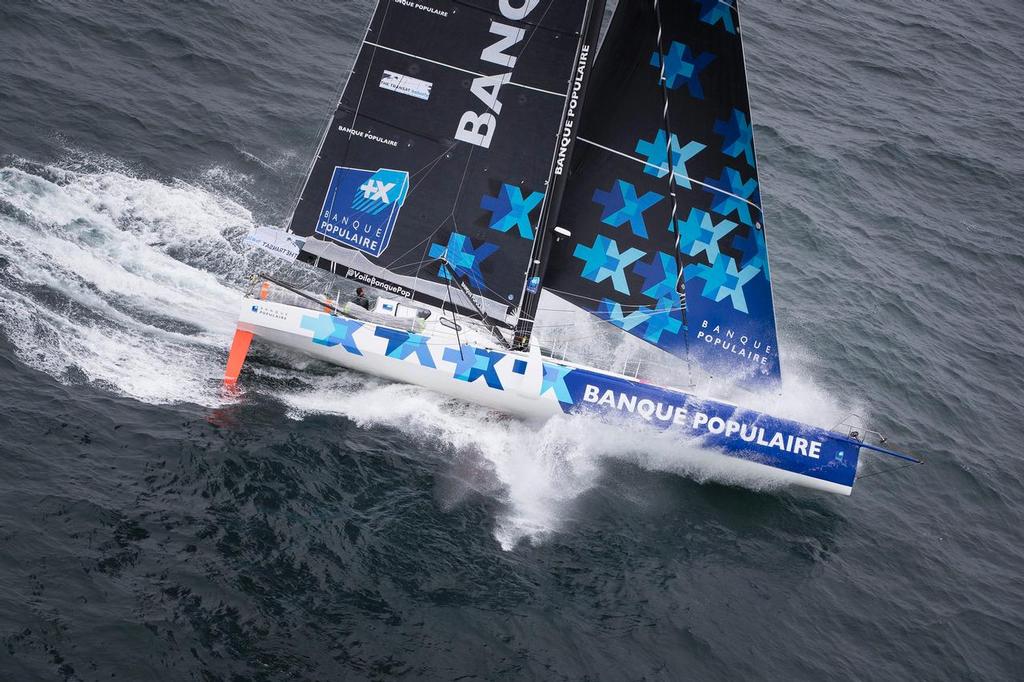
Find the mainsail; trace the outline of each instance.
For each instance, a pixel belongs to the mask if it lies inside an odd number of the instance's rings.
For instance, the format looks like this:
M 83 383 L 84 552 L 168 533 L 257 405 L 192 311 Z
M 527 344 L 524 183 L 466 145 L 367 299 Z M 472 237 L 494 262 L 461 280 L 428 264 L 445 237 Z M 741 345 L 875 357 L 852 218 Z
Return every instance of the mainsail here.
M 583 109 L 581 129 L 557 224 L 572 234 L 555 242 L 544 282 L 546 289 L 668 352 L 691 358 L 707 371 L 736 376 L 749 386 L 777 384 L 780 374 L 768 260 L 737 7 L 721 0 L 621 1 L 600 52 Z M 683 268 L 686 295 L 680 297 L 679 267 Z
M 459 278 L 489 315 L 500 318 L 519 303 L 557 151 L 559 132 L 575 69 L 575 60 L 592 13 L 593 0 L 381 0 L 376 8 L 345 89 L 311 169 L 288 230 L 306 238 L 301 259 L 401 295 L 434 302 L 450 298 L 450 278 Z

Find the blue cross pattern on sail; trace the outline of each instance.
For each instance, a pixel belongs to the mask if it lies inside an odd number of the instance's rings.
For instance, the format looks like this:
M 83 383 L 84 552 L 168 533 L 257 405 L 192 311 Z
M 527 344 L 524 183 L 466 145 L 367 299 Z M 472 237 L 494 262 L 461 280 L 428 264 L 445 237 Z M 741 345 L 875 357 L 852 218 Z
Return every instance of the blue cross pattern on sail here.
M 540 205 L 544 197 L 543 192 L 532 192 L 524 198 L 521 188 L 504 183 L 495 198 L 486 194 L 481 201 L 481 208 L 493 213 L 489 223 L 489 227 L 500 232 L 507 232 L 514 227 L 521 238 L 533 240 L 534 236 L 534 229 L 529 217 L 531 212 Z
M 715 59 L 715 55 L 705 52 L 696 56 L 688 46 L 677 41 L 673 41 L 668 51 L 664 56 L 664 72 L 665 84 L 669 89 L 674 90 L 685 85 L 693 97 L 704 100 L 704 92 L 699 76 L 704 69 Z M 660 70 L 662 66 L 662 53 L 653 52 L 650 59 L 650 65 Z
M 732 5 L 721 0 L 695 0 L 700 6 L 700 20 L 707 24 L 714 25 L 720 22 L 723 28 L 729 33 L 735 35 L 736 33 L 736 27 L 733 18 L 733 9 Z
M 638 237 L 647 238 L 648 232 L 643 213 L 665 197 L 655 192 L 647 192 L 642 196 L 638 196 L 635 186 L 623 180 L 616 180 L 611 191 L 605 192 L 599 188 L 594 191 L 593 201 L 603 206 L 602 222 L 615 227 L 621 226 L 628 222 L 633 233 Z
M 326 194 L 315 231 L 342 244 L 376 257 L 380 256 L 388 246 L 400 211 L 409 192 L 409 172 L 388 169 L 368 170 L 343 167 L 336 167 Z

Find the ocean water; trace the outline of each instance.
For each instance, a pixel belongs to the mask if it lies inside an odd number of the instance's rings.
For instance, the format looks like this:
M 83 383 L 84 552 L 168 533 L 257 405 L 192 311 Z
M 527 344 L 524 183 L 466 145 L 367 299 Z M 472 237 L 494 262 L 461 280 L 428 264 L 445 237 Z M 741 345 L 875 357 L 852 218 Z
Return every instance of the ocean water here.
M 1024 390 L 1024 212 L 1018 197 L 1024 170 L 1020 93 L 1024 90 L 1024 5 L 1015 0 L 964 3 L 750 0 L 743 5 L 750 84 L 766 204 L 786 386 L 783 396 L 758 397 L 758 406 L 828 426 L 853 411 L 928 464 L 904 469 L 867 456 L 854 496 L 844 499 L 782 488 L 648 434 L 628 434 L 601 425 L 557 420 L 540 428 L 261 347 L 253 348 L 243 396 L 223 396 L 218 387 L 240 290 L 261 259 L 240 246 L 249 229 L 282 223 L 371 11 L 371 2 L 6 2 L 0 12 L 0 679 L 602 679 L 1018 679 L 1024 659 Z

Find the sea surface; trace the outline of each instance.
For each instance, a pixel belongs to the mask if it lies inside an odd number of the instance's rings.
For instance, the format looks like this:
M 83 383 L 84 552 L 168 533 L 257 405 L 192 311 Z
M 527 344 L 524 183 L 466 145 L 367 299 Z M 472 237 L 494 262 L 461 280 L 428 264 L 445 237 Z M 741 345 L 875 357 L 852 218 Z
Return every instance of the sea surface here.
M 479 680 L 1012 680 L 1024 671 L 1024 210 L 1020 196 L 1024 172 L 1024 5 L 1018 0 L 964 2 L 749 0 L 743 4 L 750 86 L 764 191 L 786 386 L 782 397 L 761 397 L 762 405 L 828 427 L 852 411 L 927 464 L 908 468 L 866 454 L 854 496 L 839 498 L 731 476 L 679 445 L 560 419 L 536 428 L 412 388 L 389 384 L 255 346 L 240 396 L 224 396 L 218 388 L 240 292 L 261 259 L 240 244 L 251 228 L 283 223 L 371 11 L 371 2 L 4 0 L 0 5 L 0 680 L 322 680 L 404 678 Z

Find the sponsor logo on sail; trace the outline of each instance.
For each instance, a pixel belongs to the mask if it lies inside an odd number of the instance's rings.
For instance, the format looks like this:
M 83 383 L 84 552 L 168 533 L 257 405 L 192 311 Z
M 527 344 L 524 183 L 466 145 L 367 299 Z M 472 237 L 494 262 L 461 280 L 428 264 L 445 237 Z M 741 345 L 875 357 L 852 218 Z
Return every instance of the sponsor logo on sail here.
M 408 193 L 409 185 L 409 172 L 390 169 L 379 169 L 375 171 L 342 167 L 336 167 L 326 194 L 315 231 L 321 235 L 375 257 L 379 257 L 388 246 L 401 208 Z
M 526 28 L 492 20 L 488 32 L 498 37 L 497 41 L 485 47 L 481 53 L 481 61 L 507 68 L 507 73 L 477 76 L 471 83 L 471 91 L 488 110 L 481 114 L 471 110 L 463 112 L 454 139 L 485 148 L 489 148 L 502 107 L 499 96 L 502 86 L 510 82 L 518 58 L 505 51 L 521 43 L 526 35 Z M 504 19 L 521 23 L 538 5 L 541 0 L 499 0 L 498 8 Z
M 305 237 L 300 237 L 277 229 L 266 227 L 259 227 L 250 233 L 244 240 L 245 244 L 257 247 L 274 255 L 286 260 L 293 260 L 297 258 L 305 241 Z
M 401 296 L 412 300 L 413 292 L 406 288 L 392 282 L 380 279 L 370 274 L 350 268 L 348 268 L 345 277 L 383 291 Z
M 396 147 L 400 144 L 396 139 L 385 138 L 367 131 L 356 129 L 349 127 L 340 125 L 336 128 L 339 132 L 380 144 L 384 144 L 391 147 Z
M 587 68 L 588 68 L 590 47 L 586 44 L 581 46 L 576 71 L 560 138 L 555 170 L 555 175 L 563 175 L 565 164 L 569 149 L 574 141 L 574 126 L 576 122 L 577 110 L 580 103 L 580 97 Z
M 449 12 L 445 10 L 440 9 L 417 2 L 413 2 L 410 0 L 394 0 L 395 4 L 414 9 L 446 18 L 449 16 Z
M 383 89 L 414 97 L 423 100 L 429 99 L 433 83 L 391 71 L 385 70 L 378 86 Z

